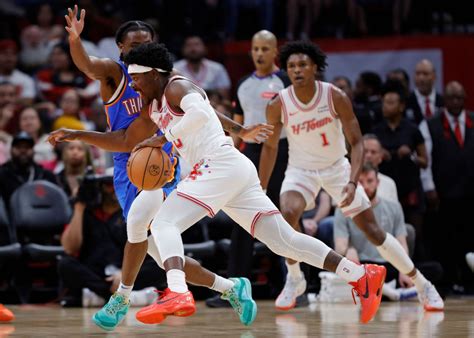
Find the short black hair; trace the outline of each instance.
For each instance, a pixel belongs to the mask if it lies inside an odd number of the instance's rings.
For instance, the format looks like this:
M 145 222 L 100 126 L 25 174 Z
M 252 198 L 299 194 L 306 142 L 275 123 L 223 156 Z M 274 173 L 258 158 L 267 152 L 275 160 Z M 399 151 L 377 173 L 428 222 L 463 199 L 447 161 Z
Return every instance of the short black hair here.
M 152 42 L 144 44 L 138 46 L 129 51 L 124 57 L 124 62 L 127 64 L 136 64 L 149 67 L 162 69 L 170 73 L 173 69 L 173 60 L 172 56 L 164 45 L 156 42 Z
M 397 73 L 402 74 L 403 77 L 407 84 L 411 83 L 410 82 L 410 78 L 408 74 L 404 69 L 400 68 L 396 68 L 388 72 L 387 76 L 387 80 L 391 80 L 389 78 L 390 74 Z
M 382 90 L 382 96 L 383 96 L 388 93 L 394 93 L 398 94 L 400 98 L 400 102 L 404 103 L 405 102 L 407 98 L 406 99 L 405 89 L 403 85 L 400 81 L 396 80 L 389 80 L 384 83 Z
M 294 41 L 286 44 L 281 48 L 280 53 L 280 65 L 286 72 L 287 68 L 287 62 L 289 58 L 292 54 L 305 54 L 316 64 L 318 68 L 318 72 L 324 71 L 327 64 L 327 55 L 322 51 L 318 45 L 309 42 L 303 41 Z
M 153 41 L 154 37 L 155 39 L 156 33 L 152 26 L 145 22 L 136 20 L 134 21 L 128 21 L 122 24 L 117 30 L 115 37 L 116 44 L 121 43 L 123 43 L 123 40 L 126 34 L 133 31 L 146 31 L 150 33 Z
M 341 75 L 334 77 L 333 82 L 335 82 L 339 80 L 342 80 L 346 82 L 349 87 L 353 87 L 352 86 L 351 80 L 348 77 Z
M 374 95 L 375 94 L 380 94 L 380 93 L 382 86 L 382 80 L 378 73 L 371 71 L 365 71 L 361 73 L 360 72 L 359 78 L 365 86 L 371 88 Z

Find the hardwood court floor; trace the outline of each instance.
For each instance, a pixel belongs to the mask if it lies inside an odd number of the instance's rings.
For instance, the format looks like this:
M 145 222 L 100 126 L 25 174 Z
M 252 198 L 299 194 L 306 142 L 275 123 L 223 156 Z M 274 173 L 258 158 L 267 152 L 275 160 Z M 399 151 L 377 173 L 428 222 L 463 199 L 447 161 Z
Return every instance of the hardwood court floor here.
M 242 326 L 231 309 L 207 309 L 203 303 L 199 301 L 196 315 L 186 318 L 168 317 L 162 325 L 145 325 L 137 322 L 134 316 L 138 309 L 133 307 L 124 321 L 113 333 L 107 333 L 94 325 L 90 319 L 96 309 L 65 309 L 55 306 L 10 306 L 16 315 L 16 320 L 9 324 L 0 324 L 0 337 L 72 337 L 96 336 L 117 337 L 153 336 L 172 337 L 239 337 L 243 338 L 264 337 L 329 337 L 336 336 L 348 338 L 369 336 L 379 337 L 474 337 L 474 298 L 452 298 L 447 300 L 445 313 L 425 313 L 417 302 L 391 303 L 383 303 L 374 321 L 366 325 L 358 324 L 357 306 L 348 303 L 340 304 L 322 304 L 315 303 L 306 308 L 295 309 L 289 312 L 274 311 L 273 302 L 267 301 L 258 301 L 259 311 L 256 321 L 251 327 Z

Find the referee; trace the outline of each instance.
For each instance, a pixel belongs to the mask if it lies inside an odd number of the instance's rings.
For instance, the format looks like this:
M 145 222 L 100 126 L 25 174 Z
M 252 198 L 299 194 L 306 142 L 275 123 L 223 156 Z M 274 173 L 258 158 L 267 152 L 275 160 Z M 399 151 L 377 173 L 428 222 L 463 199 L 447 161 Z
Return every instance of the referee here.
M 233 118 L 237 122 L 246 126 L 266 122 L 265 110 L 268 103 L 282 89 L 290 85 L 287 75 L 276 66 L 275 61 L 278 53 L 276 36 L 265 29 L 256 33 L 252 38 L 251 53 L 255 69 L 252 73 L 244 77 L 238 82 L 237 89 L 236 107 Z M 228 267 L 228 276 L 238 276 L 250 278 L 253 260 L 253 248 L 254 240 L 249 233 L 239 226 L 234 226 L 232 233 Z M 288 146 L 286 135 L 282 132 L 276 165 L 269 183 L 267 194 L 272 201 L 279 207 L 279 200 L 280 190 L 288 160 Z M 262 145 L 254 143 L 241 143 L 240 138 L 234 138 L 235 146 L 243 152 L 254 164 L 258 169 Z M 219 296 L 207 299 L 206 304 L 211 307 L 223 307 L 229 303 L 221 300 Z

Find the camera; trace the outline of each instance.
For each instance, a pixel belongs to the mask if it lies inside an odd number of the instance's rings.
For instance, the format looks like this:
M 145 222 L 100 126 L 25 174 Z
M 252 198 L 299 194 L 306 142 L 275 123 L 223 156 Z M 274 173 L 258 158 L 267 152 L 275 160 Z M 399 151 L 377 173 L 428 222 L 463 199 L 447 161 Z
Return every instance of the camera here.
M 99 175 L 94 173 L 92 169 L 88 169 L 86 175 L 82 178 L 76 199 L 76 200 L 84 203 L 90 207 L 96 207 L 102 204 L 103 198 L 103 194 L 102 185 L 108 185 L 113 184 L 113 177 L 109 175 Z

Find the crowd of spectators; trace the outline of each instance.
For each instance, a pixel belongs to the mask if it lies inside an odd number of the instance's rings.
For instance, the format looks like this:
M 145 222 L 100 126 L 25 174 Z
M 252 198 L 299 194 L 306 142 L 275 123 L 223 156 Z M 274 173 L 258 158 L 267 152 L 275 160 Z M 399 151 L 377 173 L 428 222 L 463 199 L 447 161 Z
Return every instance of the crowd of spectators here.
M 54 1 L 37 5 L 29 1 L 5 1 L 0 7 L 2 20 L 0 38 L 0 192 L 8 214 L 11 195 L 24 183 L 40 180 L 52 182 L 62 188 L 71 203 L 73 216 L 60 241 L 68 255 L 60 264 L 61 287 L 72 289 L 74 295 L 86 294 L 98 304 L 109 296 L 120 270 L 125 228 L 110 183 L 99 186 L 104 199 L 97 205 L 88 206 L 80 193 L 82 183 L 90 170 L 102 175 L 111 164 L 110 154 L 77 141 L 52 147 L 46 140 L 48 132 L 61 128 L 104 131 L 107 127 L 106 115 L 99 94 L 99 86 L 76 68 L 71 58 L 60 16 L 62 5 Z M 412 241 L 412 254 L 418 262 L 439 261 L 445 273 L 439 282 L 449 291 L 474 292 L 473 276 L 463 256 L 472 249 L 473 230 L 469 223 L 469 206 L 474 200 L 474 136 L 473 117 L 464 107 L 465 92 L 461 83 L 450 82 L 442 94 L 435 91 L 436 70 L 430 60 L 420 60 L 413 75 L 399 68 L 382 75 L 368 71 L 360 74 L 354 85 L 344 74 L 329 80 L 346 93 L 351 100 L 365 138 L 366 162 L 372 165 L 377 176 L 377 192 L 401 208 L 391 206 L 391 212 L 404 219 L 392 227 L 393 233 Z M 144 1 L 142 6 L 132 6 L 126 1 L 104 1 L 100 5 L 84 0 L 79 5 L 88 10 L 84 44 L 91 56 L 119 58 L 113 36 L 118 23 L 131 18 L 147 18 L 151 9 L 158 14 L 148 21 L 156 27 L 167 27 L 158 30 L 165 43 L 169 43 L 177 56 L 175 68 L 205 89 L 213 106 L 231 118 L 234 112 L 232 85 L 224 65 L 207 58 L 206 40 L 230 40 L 247 37 L 260 28 L 274 29 L 280 37 L 288 39 L 307 39 L 317 36 L 343 37 L 441 31 L 469 31 L 471 22 L 454 7 L 442 6 L 437 2 L 423 2 L 427 14 L 419 21 L 413 19 L 422 2 L 402 1 L 346 1 L 288 0 L 286 4 L 270 0 L 237 1 L 231 0 L 167 1 Z M 357 246 L 359 239 L 351 239 L 347 221 L 341 215 L 323 190 L 317 198 L 315 209 L 305 214 L 301 223 L 303 231 L 338 249 L 341 237 L 348 239 L 347 245 Z M 232 227 L 225 216 L 208 222 L 211 238 L 217 241 L 230 236 Z M 253 280 L 265 284 L 269 260 L 254 261 Z M 143 274 L 155 277 L 138 279 L 143 288 L 158 284 L 151 279 L 161 279 L 157 271 L 145 265 Z M 110 239 L 100 252 L 95 252 L 97 237 Z M 211 260 L 210 265 L 225 271 L 226 262 L 219 258 L 220 265 Z M 259 20 L 243 21 L 243 15 L 253 15 Z M 410 88 L 409 76 L 414 76 L 415 88 Z M 399 228 L 404 221 L 414 227 Z M 105 255 L 111 259 L 95 264 Z M 202 20 L 205 14 L 217 20 Z M 64 304 L 76 305 L 76 298 Z M 109 237 L 118 227 L 117 237 Z M 175 15 L 170 23 L 170 11 Z M 83 279 L 70 278 L 77 275 Z

